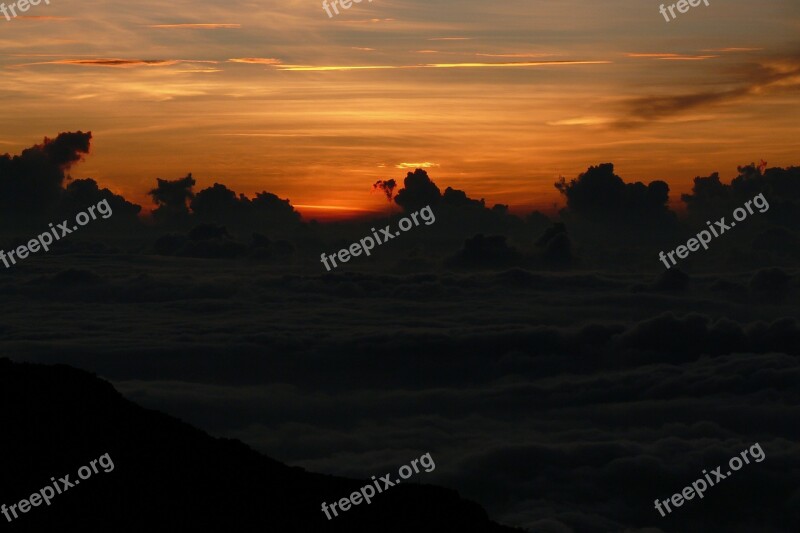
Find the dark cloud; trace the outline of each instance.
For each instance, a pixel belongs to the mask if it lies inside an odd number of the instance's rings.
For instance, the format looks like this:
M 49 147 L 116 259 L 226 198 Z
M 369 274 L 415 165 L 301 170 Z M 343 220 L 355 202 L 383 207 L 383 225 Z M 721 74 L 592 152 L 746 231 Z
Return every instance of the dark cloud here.
M 476 267 L 508 267 L 522 262 L 522 254 L 512 246 L 507 245 L 506 236 L 496 235 L 485 236 L 480 234 L 465 241 L 462 249 L 454 256 L 448 259 L 447 264 L 451 266 Z
M 639 126 L 652 121 L 672 117 L 705 106 L 721 105 L 742 99 L 755 97 L 768 91 L 780 91 L 796 93 L 800 86 L 796 81 L 800 73 L 800 62 L 796 56 L 790 56 L 759 64 L 750 64 L 742 66 L 734 73 L 735 79 L 730 82 L 732 88 L 721 90 L 703 90 L 691 93 L 678 95 L 650 95 L 631 99 L 626 104 L 626 118 L 616 124 L 623 127 Z
M 387 198 L 387 200 L 391 202 L 393 198 L 394 193 L 397 183 L 393 178 L 388 180 L 380 180 L 376 181 L 373 185 L 373 190 L 379 190 L 383 192 Z
M 193 228 L 187 236 L 168 234 L 157 239 L 154 245 L 154 252 L 163 255 L 173 255 L 198 258 L 219 259 L 241 257 L 247 253 L 247 246 L 234 240 L 229 234 L 226 228 L 209 224 L 201 224 Z
M 641 290 L 648 289 L 656 291 L 673 292 L 678 292 L 686 290 L 689 286 L 691 277 L 677 267 L 673 267 L 660 273 L 654 281 L 649 285 L 643 286 L 637 285 L 633 290 Z
M 572 251 L 572 244 L 567 234 L 567 230 L 565 224 L 558 222 L 550 226 L 536 242 L 536 246 L 543 249 L 543 258 L 545 262 L 551 265 L 560 265 L 564 266 L 570 264 L 575 258 Z
M 800 167 L 782 168 L 778 167 L 766 168 L 762 174 L 754 163 L 738 167 L 738 175 L 728 184 L 722 183 L 717 172 L 705 177 L 695 177 L 691 194 L 682 194 L 682 199 L 686 204 L 690 215 L 697 220 L 714 220 L 720 216 L 727 215 L 729 220 L 734 209 L 742 207 L 748 201 L 752 201 L 755 196 L 762 194 L 768 205 L 768 209 L 761 212 L 764 208 L 752 207 L 755 213 L 749 217 L 748 226 L 752 228 L 767 222 L 783 226 L 796 232 L 800 225 Z
M 416 211 L 428 205 L 435 207 L 441 199 L 441 191 L 429 177 L 426 171 L 422 169 L 416 169 L 413 173 L 409 172 L 404 180 L 404 187 L 398 191 L 395 197 L 395 202 L 407 212 L 411 212 Z
M 76 266 L 74 257 L 49 256 L 49 273 L 24 269 L 0 277 L 0 297 L 16 311 L 4 318 L 0 332 L 4 345 L 20 359 L 67 362 L 113 377 L 127 396 L 148 407 L 163 409 L 218 435 L 239 438 L 277 458 L 313 471 L 363 478 L 390 470 L 429 450 L 438 468 L 418 481 L 450 487 L 487 506 L 493 519 L 532 528 L 541 524 L 581 531 L 633 531 L 656 527 L 668 532 L 699 531 L 706 523 L 730 533 L 791 531 L 798 437 L 797 385 L 800 338 L 794 300 L 759 302 L 748 282 L 755 272 L 692 276 L 688 291 L 631 291 L 644 277 L 638 272 L 550 272 L 518 268 L 497 272 L 393 274 L 379 267 L 373 272 L 302 273 L 299 268 L 273 270 L 260 264 L 175 257 L 82 256 L 82 273 L 58 274 Z M 762 444 L 768 459 L 747 466 L 718 488 L 662 521 L 651 500 L 667 497 L 756 440 Z M 224 238 L 218 227 L 196 231 L 196 238 Z M 791 279 L 783 292 L 796 296 L 797 272 L 786 270 Z M 738 288 L 734 295 L 714 289 L 722 281 Z
M 67 178 L 65 172 L 85 154 L 89 152 L 91 132 L 79 132 L 60 133 L 55 139 L 44 138 L 42 143 L 26 149 L 18 157 L 7 154 L 0 156 L 0 215 L 6 224 L 23 225 L 45 223 L 47 213 L 58 209 L 63 196 L 63 186 Z
M 91 205 L 96 204 L 103 199 L 107 200 L 113 214 L 103 223 L 107 226 L 130 228 L 138 225 L 139 221 L 138 216 L 141 210 L 141 206 L 128 202 L 123 196 L 115 194 L 106 188 L 100 189 L 96 181 L 88 178 L 70 181 L 64 190 L 61 209 L 64 216 L 71 216 Z M 96 228 L 89 227 L 90 231 Z
M 190 173 L 185 177 L 180 179 L 174 180 L 157 179 L 157 187 L 148 193 L 153 199 L 154 203 L 158 206 L 153 212 L 153 216 L 158 222 L 175 224 L 178 223 L 187 223 L 189 216 L 189 203 L 194 197 L 193 188 L 196 182 Z
M 80 131 L 76 132 L 61 133 L 54 139 L 45 138 L 43 143 L 23 151 L 21 157 L 25 158 L 29 156 L 36 157 L 37 152 L 41 152 L 48 160 L 51 163 L 56 165 L 63 170 L 69 169 L 72 164 L 80 160 L 83 154 L 88 154 L 90 146 L 91 132 L 84 133 Z
M 675 222 L 675 216 L 668 207 L 669 186 L 663 181 L 654 181 L 646 185 L 642 182 L 626 183 L 614 172 L 614 165 L 609 163 L 591 167 L 584 173 L 568 182 L 563 177 L 555 185 L 567 201 L 566 214 L 574 216 L 592 223 L 609 224 L 630 226 L 635 225 L 636 229 L 661 230 Z
M 694 194 L 689 218 L 703 216 L 699 229 L 692 220 L 676 223 L 666 204 L 668 190 L 663 183 L 624 183 L 609 165 L 599 165 L 562 187 L 571 203 L 556 222 L 535 212 L 523 220 L 453 188 L 441 189 L 421 170 L 405 181 L 403 213 L 384 220 L 302 225 L 289 201 L 265 191 L 250 199 L 219 183 L 195 193 L 193 177 L 159 181 L 153 194 L 163 215 L 155 223 L 116 235 L 105 249 L 76 235 L 14 269 L 0 270 L 0 297 L 9 310 L 0 321 L 0 342 L 16 359 L 70 363 L 115 379 L 123 393 L 148 407 L 163 409 L 220 436 L 236 437 L 295 466 L 361 479 L 390 470 L 429 450 L 438 468 L 418 481 L 446 486 L 486 505 L 494 519 L 539 531 L 788 532 L 797 523 L 798 409 L 800 326 L 797 317 L 798 274 L 795 256 L 782 250 L 798 232 L 791 207 L 796 198 L 796 170 L 744 167 L 732 184 L 703 183 Z M 704 227 L 710 210 L 750 198 L 765 187 L 771 208 L 762 224 L 741 225 L 707 251 L 666 272 L 656 257 L 660 246 L 670 250 Z M 665 498 L 752 443 L 759 441 L 768 455 L 664 520 L 653 507 L 653 498 Z M 371 226 L 393 224 L 424 200 L 431 201 L 436 223 L 417 227 L 335 272 L 325 272 L 318 259 L 371 233 Z M 53 170 L 57 204 L 72 207 L 99 195 L 132 217 L 136 208 L 89 180 L 67 180 L 60 168 L 77 160 L 66 149 L 36 152 Z M 181 463 L 200 477 L 217 463 L 205 456 Z M 55 430 L 11 406 L 5 410 L 50 434 Z M 429 509 L 417 500 L 401 512 L 427 516 Z M 96 424 L 105 436 L 115 434 L 107 424 Z M 63 416 L 64 427 L 76 428 L 75 419 Z M 640 239 L 627 239 L 625 231 L 638 231 Z M 451 256 L 458 270 L 441 264 Z
M 179 63 L 179 60 L 155 60 L 103 58 L 95 58 L 91 59 L 66 59 L 47 61 L 27 64 L 30 65 L 70 65 L 96 67 L 115 67 L 119 68 L 142 67 L 151 67 L 170 66 Z
M 760 270 L 754 274 L 750 281 L 750 287 L 756 290 L 783 294 L 790 289 L 792 277 L 780 268 L 769 268 Z
M 197 218 L 205 222 L 222 223 L 229 220 L 237 214 L 240 208 L 241 200 L 237 198 L 236 193 L 219 183 L 215 183 L 212 187 L 207 188 L 199 192 L 191 201 L 191 207 L 192 211 Z
M 300 220 L 300 215 L 291 205 L 289 199 L 282 199 L 272 193 L 262 191 L 255 196 L 251 201 L 252 208 L 256 216 L 265 223 L 273 225 L 286 224 L 297 224 Z
M 470 208 L 481 209 L 485 208 L 485 203 L 483 199 L 477 200 L 468 197 L 465 191 L 449 188 L 448 186 L 442 198 L 442 203 L 457 208 Z M 502 209 L 503 206 L 496 205 L 495 208 Z
M 285 260 L 290 259 L 296 248 L 289 242 L 282 240 L 274 241 L 266 236 L 258 233 L 253 233 L 249 244 L 242 243 L 229 233 L 226 227 L 212 224 L 200 224 L 191 229 L 187 235 L 177 234 L 169 234 L 163 235 L 156 240 L 153 246 L 153 250 L 156 254 L 213 259 L 228 259 L 243 257 L 260 260 L 278 259 Z
M 191 201 L 190 206 L 194 219 L 200 222 L 227 225 L 237 230 L 250 232 L 252 228 L 262 228 L 267 231 L 285 233 L 298 230 L 301 225 L 299 213 L 292 207 L 288 199 L 282 199 L 275 195 L 264 191 L 257 193 L 252 200 L 241 194 L 237 196 L 235 192 L 216 182 L 212 187 L 207 188 L 197 193 Z

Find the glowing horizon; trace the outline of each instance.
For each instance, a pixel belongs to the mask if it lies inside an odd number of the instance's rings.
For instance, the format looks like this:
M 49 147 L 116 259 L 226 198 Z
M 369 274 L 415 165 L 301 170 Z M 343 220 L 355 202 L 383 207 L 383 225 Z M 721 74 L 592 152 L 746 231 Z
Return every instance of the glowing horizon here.
M 593 165 L 611 161 L 625 181 L 662 179 L 670 184 L 672 203 L 691 188 L 693 177 L 718 171 L 725 181 L 736 175 L 736 166 L 764 159 L 776 167 L 798 164 L 796 94 L 800 84 L 800 58 L 796 36 L 800 7 L 783 3 L 757 5 L 735 1 L 682 15 L 682 19 L 667 24 L 656 7 L 612 1 L 600 5 L 572 0 L 561 2 L 511 0 L 501 5 L 455 2 L 363 3 L 330 20 L 316 2 L 255 6 L 251 4 L 177 1 L 165 6 L 147 0 L 134 12 L 117 0 L 69 5 L 41 4 L 3 26 L 0 90 L 6 95 L 0 139 L 4 152 L 14 153 L 62 131 L 93 131 L 92 152 L 72 170 L 73 177 L 90 177 L 148 209 L 156 178 L 176 179 L 192 172 L 199 190 L 218 182 L 249 196 L 266 189 L 310 213 L 328 212 L 332 216 L 385 211 L 385 200 L 371 193 L 371 184 L 380 179 L 401 180 L 419 164 L 443 190 L 450 185 L 486 202 L 509 204 L 516 213 L 535 208 L 552 210 L 561 200 L 553 185 L 560 175 L 571 179 Z

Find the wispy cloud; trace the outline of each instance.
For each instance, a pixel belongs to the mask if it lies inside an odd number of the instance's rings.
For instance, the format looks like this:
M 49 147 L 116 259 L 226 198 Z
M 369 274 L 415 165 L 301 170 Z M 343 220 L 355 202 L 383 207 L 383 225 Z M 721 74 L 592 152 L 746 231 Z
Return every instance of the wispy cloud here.
M 249 137 L 270 137 L 283 138 L 306 137 L 336 137 L 335 134 L 328 135 L 304 133 L 271 133 L 255 132 L 251 133 L 247 132 L 234 132 L 230 133 L 215 133 L 209 135 L 218 136 Z
M 124 68 L 153 67 L 165 67 L 180 64 L 216 64 L 219 62 L 212 60 L 160 59 L 132 59 L 110 58 L 72 58 L 66 59 L 55 59 L 47 61 L 43 61 L 10 65 L 8 67 L 22 67 L 44 65 L 61 65 L 91 67 Z M 215 69 L 199 69 L 195 70 L 186 70 L 182 72 L 205 72 L 218 71 Z M 41 56 L 48 57 L 46 54 L 31 54 L 30 56 L 37 57 Z M 24 58 L 27 55 L 21 54 Z
M 281 59 L 273 58 L 232 58 L 227 60 L 230 62 L 241 63 L 256 64 L 260 64 L 277 65 L 282 63 Z
M 183 23 L 181 24 L 164 24 L 148 25 L 146 27 L 164 29 L 237 29 L 241 27 L 241 24 L 225 23 Z
M 584 117 L 576 117 L 568 119 L 547 122 L 546 124 L 553 126 L 586 126 L 607 124 L 613 122 L 613 120 L 609 118 L 590 116 Z
M 223 72 L 223 69 L 207 68 L 205 69 L 187 69 L 177 70 L 173 72 L 180 73 L 210 73 Z
M 413 163 L 409 162 L 404 162 L 395 165 L 396 168 L 401 169 L 430 168 L 440 166 L 436 163 L 428 162 Z
M 683 61 L 705 60 L 720 57 L 716 55 L 699 55 L 697 56 L 685 56 L 665 57 L 657 58 L 660 60 Z
M 446 63 L 425 65 L 426 67 L 441 68 L 479 68 L 502 67 L 524 67 L 547 66 L 589 65 L 604 64 L 608 64 L 613 63 L 610 61 L 549 61 L 527 62 L 484 63 Z
M 372 18 L 370 19 L 358 19 L 344 20 L 341 22 L 352 24 L 371 24 L 392 22 L 396 20 L 392 18 L 386 18 L 382 19 L 378 18 Z
M 543 57 L 551 57 L 557 54 L 543 53 L 514 53 L 502 54 L 480 53 L 475 53 L 476 56 L 490 57 L 509 58 L 520 58 Z
M 716 55 L 690 55 L 671 53 L 627 53 L 625 56 L 635 58 L 644 58 L 658 60 L 690 61 L 697 60 L 703 60 L 720 57 Z
M 52 53 L 48 54 L 36 53 L 19 53 L 15 54 L 9 54 L 13 57 L 72 57 L 70 58 L 79 57 L 94 57 L 96 54 L 64 54 Z
M 550 61 L 528 62 L 480 63 L 482 62 L 461 63 L 441 63 L 410 65 L 357 65 L 321 66 L 299 65 L 282 65 L 278 67 L 280 70 L 299 71 L 334 71 L 367 70 L 406 69 L 447 68 L 510 68 L 529 67 L 586 65 L 609 64 L 613 62 L 609 61 L 592 61 L 573 60 L 569 61 Z
M 655 58 L 670 57 L 674 57 L 678 55 L 674 53 L 628 53 L 625 55 L 629 57 L 646 58 Z
M 16 16 L 16 20 L 29 20 L 33 21 L 37 20 L 48 21 L 61 21 L 72 20 L 74 17 L 58 16 L 44 16 L 22 15 Z
M 363 70 L 382 70 L 389 69 L 412 68 L 416 67 L 408 67 L 385 65 L 373 65 L 351 66 L 321 66 L 299 65 L 281 65 L 278 70 L 295 71 L 340 71 Z
M 154 60 L 132 59 L 100 58 L 94 59 L 65 59 L 22 64 L 12 66 L 55 65 L 67 65 L 97 67 L 111 67 L 122 68 L 145 67 L 158 67 L 174 65 L 180 62 L 180 60 Z
M 760 51 L 765 49 L 763 48 L 757 48 L 735 47 L 727 47 L 729 48 L 709 49 L 703 49 L 699 51 L 706 52 L 719 52 L 724 53 L 737 52 Z
M 740 70 L 741 79 L 738 87 L 717 91 L 703 91 L 673 96 L 649 96 L 631 99 L 627 102 L 628 118 L 618 123 L 618 126 L 627 127 L 639 125 L 645 122 L 659 120 L 686 112 L 702 106 L 720 105 L 737 101 L 749 97 L 754 97 L 779 88 L 797 91 L 800 87 L 800 62 L 796 57 L 757 65 L 747 65 Z

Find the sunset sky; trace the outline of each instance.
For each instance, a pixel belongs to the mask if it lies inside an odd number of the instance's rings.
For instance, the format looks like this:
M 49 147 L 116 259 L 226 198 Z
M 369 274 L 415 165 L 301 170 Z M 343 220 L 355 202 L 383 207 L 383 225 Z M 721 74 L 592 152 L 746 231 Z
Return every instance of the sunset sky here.
M 772 166 L 799 164 L 800 4 L 795 0 L 711 0 L 666 23 L 655 0 L 508 0 L 503 2 L 395 0 L 364 1 L 330 19 L 318 0 L 124 2 L 120 0 L 50 0 L 9 21 L 0 16 L 0 151 L 13 153 L 62 131 L 93 131 L 92 153 L 72 173 L 73 177 L 90 177 L 135 202 L 150 206 L 146 193 L 159 178 L 177 179 L 192 171 L 200 189 L 219 181 L 248 196 L 263 189 L 289 199 L 306 215 L 320 214 L 327 205 L 342 213 L 385 208 L 385 197 L 369 192 L 376 179 L 400 179 L 416 166 L 425 167 L 438 186 L 465 189 L 469 195 L 518 209 L 548 208 L 560 200 L 552 184 L 561 174 L 571 179 L 591 165 L 612 161 L 625 181 L 662 179 L 671 183 L 673 201 L 691 187 L 691 177 L 719 171 L 726 181 L 735 175 L 736 165 L 764 159 Z

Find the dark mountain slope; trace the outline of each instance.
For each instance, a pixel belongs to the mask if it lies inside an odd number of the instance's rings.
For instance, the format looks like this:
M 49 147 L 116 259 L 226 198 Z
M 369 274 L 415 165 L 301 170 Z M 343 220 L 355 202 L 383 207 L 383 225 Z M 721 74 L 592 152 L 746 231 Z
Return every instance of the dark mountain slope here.
M 108 453 L 115 467 L 108 473 L 98 464 L 98 471 L 52 499 L 49 506 L 42 503 L 10 522 L 0 514 L 3 531 L 84 531 L 113 532 L 162 530 L 166 531 L 263 532 L 474 532 L 498 533 L 514 531 L 492 523 L 479 505 L 461 499 L 455 491 L 417 484 L 400 485 L 376 496 L 371 505 L 360 504 L 328 522 L 320 507 L 323 501 L 329 504 L 355 492 L 367 482 L 310 473 L 269 459 L 238 441 L 214 438 L 170 416 L 142 408 L 122 397 L 110 384 L 86 372 L 69 367 L 14 363 L 0 358 L 0 406 L 3 412 L 0 437 L 0 503 L 10 507 L 50 484 L 68 474 L 70 483 L 78 480 L 77 469 Z

